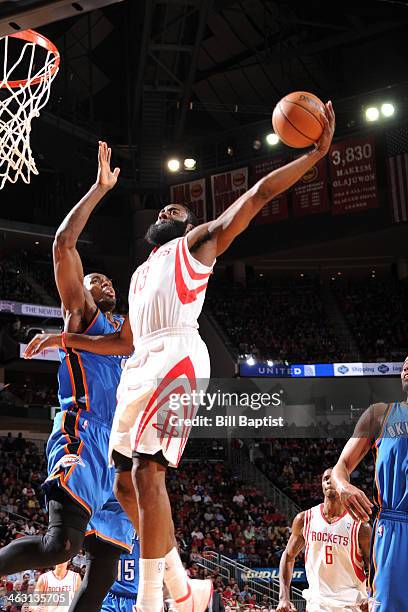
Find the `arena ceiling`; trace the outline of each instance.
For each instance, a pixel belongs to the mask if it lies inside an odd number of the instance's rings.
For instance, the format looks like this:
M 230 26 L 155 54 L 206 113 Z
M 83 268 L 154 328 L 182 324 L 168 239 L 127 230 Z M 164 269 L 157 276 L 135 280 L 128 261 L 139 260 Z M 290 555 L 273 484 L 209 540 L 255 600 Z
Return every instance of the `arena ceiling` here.
M 51 38 L 59 48 L 62 58 L 60 73 L 53 85 L 51 99 L 40 120 L 33 123 L 33 148 L 42 170 L 49 173 L 73 171 L 74 161 L 80 165 L 78 172 L 87 177 L 94 170 L 96 141 L 102 137 L 108 139 L 122 168 L 121 189 L 146 193 L 165 189 L 163 158 L 178 147 L 210 140 L 223 140 L 232 131 L 254 124 L 269 126 L 272 109 L 281 96 L 293 90 L 312 91 L 324 100 L 332 99 L 336 109 L 338 131 L 356 126 L 361 119 L 363 105 L 387 97 L 396 101 L 401 118 L 407 110 L 408 82 L 406 70 L 406 43 L 408 31 L 408 2 L 404 0 L 354 0 L 305 2 L 272 0 L 82 0 L 74 3 L 63 0 L 0 0 L 0 28 L 18 20 L 21 13 L 41 8 L 46 17 L 36 21 L 39 31 Z
M 405 0 L 333 1 L 315 0 L 309 3 L 273 0 L 83 0 L 73 3 L 62 0 L 3 0 L 0 4 L 0 24 L 7 12 L 8 23 L 12 21 L 12 14 L 28 10 L 34 23 L 35 7 L 40 5 L 53 23 L 38 28 L 54 40 L 62 53 L 62 67 L 54 90 L 49 110 L 92 132 L 102 124 L 109 126 L 118 143 L 140 145 L 148 124 L 153 126 L 148 136 L 160 138 L 162 144 L 211 133 L 217 133 L 270 116 L 271 110 L 282 95 L 293 90 L 313 91 L 323 99 L 333 98 L 341 113 L 355 110 L 361 100 L 378 95 L 378 90 L 397 85 L 405 93 L 406 71 L 406 39 L 408 24 L 408 4 Z M 54 21 L 67 13 L 70 6 L 70 19 Z

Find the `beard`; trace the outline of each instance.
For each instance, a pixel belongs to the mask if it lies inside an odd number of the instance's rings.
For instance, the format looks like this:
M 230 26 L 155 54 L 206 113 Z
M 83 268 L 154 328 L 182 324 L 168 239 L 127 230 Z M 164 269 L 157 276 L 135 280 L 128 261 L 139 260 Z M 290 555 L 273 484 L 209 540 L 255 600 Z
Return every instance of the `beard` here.
M 162 221 L 150 225 L 146 233 L 145 238 L 152 246 L 161 246 L 176 238 L 182 237 L 185 233 L 188 223 L 187 221 L 170 220 L 168 221 Z
M 97 306 L 98 306 L 102 313 L 108 312 L 112 312 L 115 310 L 116 304 L 116 298 L 113 297 L 103 296 L 102 299 L 97 302 Z
M 402 391 L 403 389 L 404 393 L 407 393 L 408 395 L 408 379 L 404 379 L 403 381 L 402 379 Z

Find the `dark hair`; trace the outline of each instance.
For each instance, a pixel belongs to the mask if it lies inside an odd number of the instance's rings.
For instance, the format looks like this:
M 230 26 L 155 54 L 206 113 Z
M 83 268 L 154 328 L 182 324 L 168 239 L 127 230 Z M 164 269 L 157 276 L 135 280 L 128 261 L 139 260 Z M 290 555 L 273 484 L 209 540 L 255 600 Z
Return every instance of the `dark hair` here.
M 186 210 L 187 214 L 187 222 L 195 227 L 195 226 L 199 225 L 199 221 L 198 221 L 197 217 L 193 211 L 189 209 L 186 205 L 182 204 L 181 205 Z

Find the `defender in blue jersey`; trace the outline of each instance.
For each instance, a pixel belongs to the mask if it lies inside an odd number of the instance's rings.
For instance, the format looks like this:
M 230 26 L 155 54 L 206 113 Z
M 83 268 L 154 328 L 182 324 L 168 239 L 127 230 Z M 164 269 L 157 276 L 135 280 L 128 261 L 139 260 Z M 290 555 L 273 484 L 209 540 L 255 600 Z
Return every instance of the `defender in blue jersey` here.
M 352 439 L 348 441 L 331 475 L 341 496 L 342 501 L 352 516 L 359 520 L 367 520 L 374 510 L 374 521 L 371 545 L 370 594 L 371 594 L 369 611 L 374 612 L 402 612 L 408 609 L 408 602 L 405 585 L 408 574 L 408 402 L 395 402 L 388 404 L 374 404 L 362 416 L 357 425 Z M 374 506 L 362 491 L 350 484 L 349 479 L 351 473 L 371 447 L 375 461 Z M 403 365 L 401 375 L 403 391 L 408 394 L 408 356 Z
M 102 604 L 101 612 L 133 612 L 133 608 L 136 604 L 139 580 L 139 561 L 140 551 L 138 538 L 134 537 L 131 551 L 127 554 L 122 554 L 119 561 L 117 579 L 111 587 Z
M 110 432 L 116 405 L 116 390 L 121 376 L 121 358 L 117 356 L 101 355 L 63 347 L 60 353 L 61 363 L 58 374 L 61 411 L 55 419 L 53 430 L 47 444 L 48 476 L 44 484 L 49 512 L 49 526 L 44 537 L 33 536 L 19 539 L 0 551 L 0 575 L 10 574 L 29 568 L 35 569 L 53 566 L 68 560 L 76 554 L 84 542 L 87 553 L 87 569 L 82 585 L 70 607 L 70 612 L 91 612 L 99 610 L 103 600 L 116 575 L 118 559 L 124 551 L 129 552 L 134 529 L 113 494 L 114 469 L 108 467 L 108 449 Z M 65 331 L 75 331 L 90 336 L 112 334 L 121 329 L 124 320 L 113 313 L 116 303 L 115 291 L 110 280 L 104 274 L 94 273 L 84 276 L 82 262 L 76 247 L 78 239 L 92 211 L 104 195 L 116 184 L 119 173 L 117 168 L 112 172 L 110 166 L 111 150 L 102 141 L 99 145 L 97 181 L 86 195 L 70 212 L 58 228 L 53 247 L 55 279 L 61 299 Z

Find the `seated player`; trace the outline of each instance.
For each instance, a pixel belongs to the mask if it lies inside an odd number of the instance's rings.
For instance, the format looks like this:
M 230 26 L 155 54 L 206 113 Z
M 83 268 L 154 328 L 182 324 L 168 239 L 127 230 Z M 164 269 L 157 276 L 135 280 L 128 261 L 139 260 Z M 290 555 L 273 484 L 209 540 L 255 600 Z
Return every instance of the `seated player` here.
M 277 612 L 295 612 L 296 608 L 290 601 L 290 587 L 296 555 L 305 547 L 305 567 L 309 588 L 302 593 L 307 601 L 307 612 L 368 612 L 368 599 L 364 566 L 369 567 L 369 557 L 371 530 L 370 524 L 354 521 L 343 505 L 331 481 L 332 469 L 328 469 L 323 473 L 322 482 L 324 502 L 306 511 L 299 513 L 293 521 L 292 532 L 280 562 L 280 597 Z

